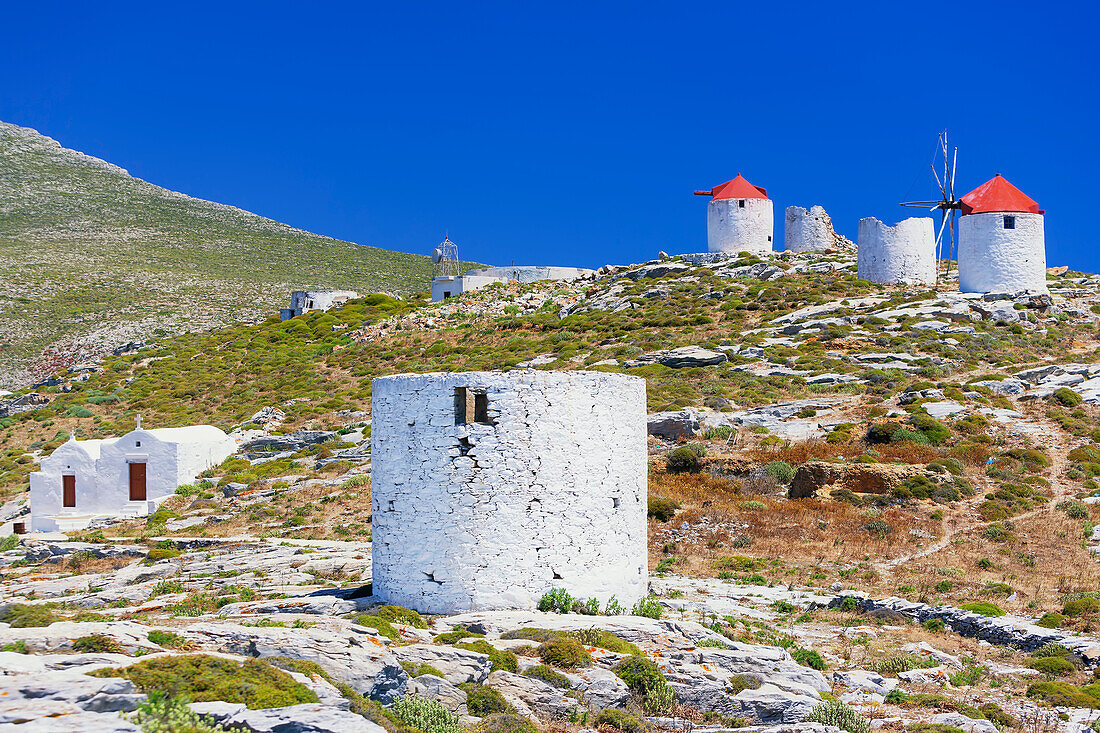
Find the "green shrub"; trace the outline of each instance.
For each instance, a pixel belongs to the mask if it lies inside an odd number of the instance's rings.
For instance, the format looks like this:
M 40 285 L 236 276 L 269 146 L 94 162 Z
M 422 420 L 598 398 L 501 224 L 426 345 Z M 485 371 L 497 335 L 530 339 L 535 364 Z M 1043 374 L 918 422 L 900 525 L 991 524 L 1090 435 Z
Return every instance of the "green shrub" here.
M 654 619 L 660 619 L 663 614 L 663 607 L 655 596 L 647 596 L 637 602 L 631 610 L 631 615 L 641 616 Z
M 401 637 L 399 631 L 393 627 L 389 620 L 367 613 L 363 613 L 355 616 L 353 622 L 358 625 L 368 628 L 374 629 L 379 634 L 394 641 L 398 641 Z
M 155 547 L 148 550 L 147 559 L 151 561 L 156 561 L 175 558 L 181 556 L 182 552 L 181 550 L 169 548 Z
M 622 679 L 633 692 L 644 695 L 647 690 L 660 686 L 666 682 L 663 674 L 654 662 L 643 656 L 632 656 L 619 662 L 612 670 L 618 676 Z
M 772 461 L 765 464 L 762 469 L 764 473 L 772 477 L 778 484 L 785 485 L 790 484 L 793 479 L 795 472 L 794 468 L 788 463 L 784 461 Z
M 648 733 L 650 726 L 637 716 L 624 710 L 612 708 L 607 708 L 598 712 L 593 723 L 597 729 L 610 728 L 626 733 Z
M 399 662 L 410 678 L 414 678 L 424 675 L 429 675 L 445 679 L 445 675 L 438 668 L 426 663 L 419 663 L 408 661 Z
M 570 689 L 572 685 L 569 678 L 545 664 L 541 664 L 529 668 L 523 672 L 524 675 L 542 680 L 555 687 L 566 689 Z
M 401 722 L 424 733 L 463 733 L 463 727 L 458 716 L 447 710 L 442 704 L 437 701 L 414 695 L 407 695 L 395 703 L 391 709 L 392 714 Z
M 152 643 L 162 647 L 175 649 L 185 647 L 188 643 L 185 638 L 173 632 L 157 629 L 153 629 L 147 635 L 147 639 Z
M 1100 685 L 1091 685 L 1081 688 L 1063 681 L 1045 681 L 1030 685 L 1027 689 L 1027 696 L 1053 706 L 1069 707 L 1100 708 Z
M 906 733 L 967 733 L 962 728 L 948 724 L 940 723 L 916 722 L 908 725 L 905 728 Z
M 7 623 L 13 628 L 45 627 L 59 620 L 50 606 L 46 605 L 12 604 L 4 608 L 0 616 L 0 621 Z
M 1067 407 L 1075 407 L 1081 404 L 1082 400 L 1080 395 L 1067 387 L 1060 387 L 1053 392 L 1052 397 L 1054 400 Z
M 661 522 L 666 522 L 673 518 L 679 507 L 678 503 L 669 499 L 655 496 L 648 496 L 648 517 Z
M 428 624 L 419 613 L 414 610 L 394 605 L 384 605 L 373 609 L 372 610 L 373 615 L 379 618 L 390 622 L 422 629 L 428 628 Z
M 1003 616 L 1007 613 L 995 604 L 987 602 L 973 602 L 959 605 L 964 610 L 981 615 L 995 617 Z
M 1038 620 L 1037 625 L 1046 628 L 1059 628 L 1063 623 L 1067 617 L 1063 614 L 1051 612 L 1047 612 Z
M 870 722 L 859 714 L 855 709 L 841 702 L 834 700 L 825 700 L 813 708 L 804 720 L 806 722 L 815 722 L 838 727 L 850 733 L 870 733 Z
M 1068 518 L 1073 519 L 1085 519 L 1089 517 L 1089 511 L 1087 506 L 1081 502 L 1069 500 L 1059 502 L 1056 506 L 1057 509 L 1064 511 Z
M 518 671 L 518 659 L 512 651 L 497 649 L 484 640 L 477 640 L 472 642 L 454 644 L 455 647 L 486 654 L 490 659 L 492 671 L 502 670 L 514 673 Z
M 482 719 L 482 721 L 471 728 L 469 733 L 539 733 L 538 728 L 528 719 L 520 715 L 504 713 L 491 715 Z
M 243 704 L 252 709 L 279 707 L 319 701 L 317 696 L 307 687 L 295 681 L 287 674 L 261 659 L 249 659 L 242 662 L 198 654 L 159 657 L 142 661 L 120 669 L 101 669 L 91 674 L 100 677 L 122 677 L 128 679 L 143 692 L 162 691 L 174 696 L 182 696 L 194 702 L 220 701 Z
M 791 651 L 791 655 L 795 661 L 802 665 L 819 671 L 823 671 L 827 669 L 827 665 L 819 653 L 815 651 L 801 648 L 796 648 Z
M 72 646 L 73 651 L 79 653 L 125 653 L 123 648 L 114 638 L 101 634 L 93 634 L 81 637 L 74 640 Z
M 537 606 L 538 610 L 545 612 L 567 613 L 571 612 L 575 599 L 565 589 L 559 588 L 553 588 L 542 596 Z
M 1062 614 L 1069 617 L 1078 617 L 1093 614 L 1100 610 L 1100 600 L 1088 596 L 1068 600 L 1064 603 Z
M 639 656 L 643 653 L 636 645 L 625 640 L 613 633 L 599 628 L 589 628 L 573 632 L 573 636 L 582 644 L 600 648 L 617 653 Z
M 593 661 L 583 645 L 574 638 L 559 638 L 544 642 L 538 648 L 539 656 L 543 664 L 566 669 L 572 669 L 590 666 Z
M 227 729 L 210 722 L 208 718 L 199 715 L 191 711 L 185 698 L 169 696 L 160 691 L 154 690 L 149 693 L 147 700 L 138 703 L 135 712 L 125 717 L 139 726 L 144 733 L 226 733 L 240 729 Z
M 20 542 L 20 537 L 14 533 L 4 538 L 0 543 L 0 552 L 7 552 L 12 550 L 19 546 Z
M 945 627 L 943 620 L 939 618 L 931 618 L 922 623 L 922 626 L 927 630 L 934 633 L 938 633 L 943 631 Z
M 508 713 L 516 713 L 500 692 L 487 685 L 471 683 L 464 683 L 459 686 L 467 695 L 466 705 L 470 715 L 477 717 L 484 717 L 495 714 Z
M 1077 669 L 1074 664 L 1064 657 L 1060 656 L 1049 656 L 1032 659 L 1028 661 L 1027 666 L 1037 670 L 1042 673 L 1051 676 L 1063 676 L 1071 674 Z
M 938 662 L 935 661 L 927 662 L 913 655 L 907 654 L 901 654 L 897 655 L 893 655 L 882 660 L 871 664 L 871 669 L 879 674 L 896 677 L 900 673 L 910 671 L 916 669 L 928 668 L 931 666 L 938 666 Z
M 702 469 L 702 465 L 700 461 L 700 456 L 688 446 L 683 446 L 670 451 L 666 456 L 666 470 L 670 473 L 699 473 Z

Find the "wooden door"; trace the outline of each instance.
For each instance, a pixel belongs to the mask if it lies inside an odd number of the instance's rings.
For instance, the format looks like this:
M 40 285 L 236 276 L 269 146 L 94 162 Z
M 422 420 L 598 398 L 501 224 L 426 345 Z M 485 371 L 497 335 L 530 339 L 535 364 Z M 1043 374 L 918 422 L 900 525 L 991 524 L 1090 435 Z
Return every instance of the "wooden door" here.
M 76 487 L 75 476 L 71 475 L 66 475 L 62 477 L 63 479 L 63 507 L 76 507 Z
M 146 463 L 141 463 L 133 462 L 128 464 L 129 468 L 129 501 L 142 501 L 146 500 Z

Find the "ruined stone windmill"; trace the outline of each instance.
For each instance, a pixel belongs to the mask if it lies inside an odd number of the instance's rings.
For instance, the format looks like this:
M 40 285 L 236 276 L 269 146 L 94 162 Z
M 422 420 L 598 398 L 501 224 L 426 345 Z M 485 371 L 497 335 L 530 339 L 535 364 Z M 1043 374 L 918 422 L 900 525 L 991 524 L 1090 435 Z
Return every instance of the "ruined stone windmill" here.
M 962 208 L 962 200 L 955 198 L 955 177 L 958 148 L 949 148 L 947 129 L 939 135 L 937 150 L 930 165 L 937 185 L 941 193 L 940 200 L 914 201 L 902 202 L 900 206 L 923 208 L 933 211 L 939 210 L 941 214 L 941 223 L 935 241 L 936 261 L 943 259 L 943 240 L 944 228 L 948 229 L 950 246 L 948 254 L 948 261 L 955 254 L 955 240 L 956 212 Z M 942 159 L 942 179 L 938 169 Z

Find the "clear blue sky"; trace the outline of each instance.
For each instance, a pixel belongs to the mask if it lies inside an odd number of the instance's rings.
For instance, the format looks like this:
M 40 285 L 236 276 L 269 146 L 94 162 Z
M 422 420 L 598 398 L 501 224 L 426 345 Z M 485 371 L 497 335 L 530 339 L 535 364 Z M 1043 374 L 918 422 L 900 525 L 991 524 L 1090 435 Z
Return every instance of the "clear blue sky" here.
M 874 215 L 891 222 L 912 213 L 895 203 L 931 194 L 928 166 L 938 131 L 948 126 L 960 151 L 958 181 L 963 193 L 1000 172 L 1046 208 L 1048 263 L 1097 271 L 1100 56 L 1096 39 L 1100 3 L 991 3 L 591 3 L 21 3 L 7 3 L 0 21 L 0 120 L 37 128 L 66 145 L 109 160 L 158 185 L 241 207 L 319 233 L 379 247 L 428 253 L 448 230 L 466 258 L 485 262 L 588 265 L 648 259 L 659 251 L 705 251 L 705 200 L 690 194 L 742 174 L 768 190 L 776 204 L 776 242 L 782 242 L 783 208 L 824 204 L 841 232 L 854 238 L 859 217 Z

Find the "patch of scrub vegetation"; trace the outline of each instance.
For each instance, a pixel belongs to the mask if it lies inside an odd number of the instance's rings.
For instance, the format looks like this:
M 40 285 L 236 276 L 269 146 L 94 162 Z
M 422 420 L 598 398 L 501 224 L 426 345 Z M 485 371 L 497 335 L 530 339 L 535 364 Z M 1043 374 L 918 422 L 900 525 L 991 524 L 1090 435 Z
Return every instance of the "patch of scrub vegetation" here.
M 243 704 L 252 709 L 279 707 L 319 701 L 315 693 L 266 661 L 259 659 L 250 659 L 242 662 L 199 654 L 161 657 L 140 661 L 127 667 L 116 669 L 109 668 L 97 670 L 91 674 L 100 677 L 123 677 L 130 680 L 141 692 L 162 691 L 174 696 L 182 696 L 194 702 L 220 701 Z

